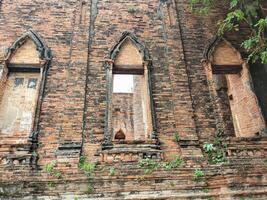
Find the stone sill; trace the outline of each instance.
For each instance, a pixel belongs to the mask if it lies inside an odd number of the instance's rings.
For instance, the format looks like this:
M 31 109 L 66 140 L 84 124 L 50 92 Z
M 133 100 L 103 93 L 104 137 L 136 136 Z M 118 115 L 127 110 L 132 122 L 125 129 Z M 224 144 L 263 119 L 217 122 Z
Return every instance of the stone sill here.
M 116 145 L 117 144 L 134 145 L 139 144 L 157 144 L 157 140 L 150 139 L 148 140 L 128 140 L 130 141 L 124 140 L 114 140 L 113 139 L 112 144 Z

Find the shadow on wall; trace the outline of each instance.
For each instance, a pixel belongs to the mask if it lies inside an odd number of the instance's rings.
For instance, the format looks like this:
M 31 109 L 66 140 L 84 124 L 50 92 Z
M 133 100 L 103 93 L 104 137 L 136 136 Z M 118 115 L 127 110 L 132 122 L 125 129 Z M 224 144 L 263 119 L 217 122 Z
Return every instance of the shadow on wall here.
M 264 117 L 265 123 L 267 124 L 267 85 L 267 64 L 263 65 L 264 64 L 251 64 L 250 67 L 250 71 L 252 78 L 253 83 L 255 92 L 258 98 L 259 103 Z

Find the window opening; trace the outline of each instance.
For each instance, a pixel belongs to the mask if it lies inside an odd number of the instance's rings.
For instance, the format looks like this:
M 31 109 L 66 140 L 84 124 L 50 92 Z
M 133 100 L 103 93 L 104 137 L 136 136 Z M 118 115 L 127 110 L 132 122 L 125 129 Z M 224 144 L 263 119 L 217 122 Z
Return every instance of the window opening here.
M 156 139 L 154 128 L 155 127 L 154 119 L 152 113 L 152 106 L 150 93 L 149 72 L 148 68 L 149 66 L 149 59 L 148 54 L 144 47 L 132 33 L 125 32 L 119 42 L 119 43 L 114 46 L 110 54 L 111 59 L 106 62 L 108 91 L 108 99 L 111 99 L 107 103 L 107 115 L 104 143 L 102 144 L 108 144 L 111 139 L 115 140 L 117 134 L 117 130 L 122 130 L 125 136 L 125 140 L 130 141 L 145 141 L 151 139 Z
M 214 47 L 208 49 L 213 52 L 207 52 L 207 57 L 209 61 L 206 64 L 206 69 L 210 85 L 214 96 L 216 106 L 218 110 L 220 120 L 224 127 L 223 127 L 225 135 L 230 135 L 234 133 L 238 137 L 248 137 L 255 136 L 259 132 L 265 128 L 264 121 L 260 109 L 258 105 L 256 96 L 252 88 L 250 76 L 248 69 L 248 64 L 242 60 L 241 54 L 228 43 L 223 38 L 213 42 Z
M 133 93 L 133 75 L 128 75 L 122 74 L 124 75 L 118 74 L 114 74 L 113 77 L 113 93 Z

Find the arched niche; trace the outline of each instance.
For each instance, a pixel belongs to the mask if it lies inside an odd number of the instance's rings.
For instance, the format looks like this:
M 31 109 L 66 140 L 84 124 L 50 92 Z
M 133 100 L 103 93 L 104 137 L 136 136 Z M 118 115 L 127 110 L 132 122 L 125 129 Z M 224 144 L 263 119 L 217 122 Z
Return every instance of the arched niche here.
M 115 130 L 120 130 L 118 129 L 127 130 L 124 132 L 127 141 L 146 141 L 156 139 L 156 128 L 151 87 L 150 70 L 152 64 L 147 50 L 143 44 L 139 41 L 135 35 L 129 32 L 124 32 L 119 40 L 112 48 L 108 59 L 105 64 L 107 81 L 107 100 L 106 119 L 104 145 L 108 145 L 113 143 L 112 139 L 116 133 Z
M 246 137 L 252 137 L 258 135 L 265 127 L 265 123 L 255 94 L 254 93 L 250 75 L 246 61 L 242 59 L 241 55 L 228 41 L 223 38 L 216 37 L 207 48 L 204 55 L 205 57 L 203 64 L 206 70 L 207 77 L 218 115 L 217 115 L 221 127 L 218 128 L 227 136 Z
M 117 140 L 125 140 L 126 138 L 126 137 L 123 131 L 121 130 L 119 130 L 115 135 L 114 139 Z
M 29 30 L 16 40 L 8 49 L 5 56 L 4 69 L 0 77 L 0 88 L 2 89 L 0 92 L 0 134 L 2 138 L 9 137 L 15 137 L 27 145 L 27 140 L 37 144 L 37 139 L 39 114 L 41 105 L 45 80 L 48 68 L 52 57 L 50 49 L 46 45 L 38 34 L 32 30 Z

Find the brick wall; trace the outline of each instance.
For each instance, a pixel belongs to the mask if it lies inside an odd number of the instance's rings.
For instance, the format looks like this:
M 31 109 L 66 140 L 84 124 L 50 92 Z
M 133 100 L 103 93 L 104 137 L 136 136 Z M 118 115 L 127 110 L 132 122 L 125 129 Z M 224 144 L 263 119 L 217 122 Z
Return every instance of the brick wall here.
M 48 72 L 40 112 L 38 146 L 36 152 L 39 158 L 35 165 L 19 163 L 10 166 L 2 156 L 11 153 L 2 142 L 0 150 L 1 156 L 0 174 L 4 177 L 0 182 L 0 195 L 4 198 L 47 198 L 59 196 L 59 198 L 75 198 L 74 194 L 83 198 L 88 190 L 88 181 L 93 184 L 93 193 L 85 197 L 96 198 L 120 199 L 126 196 L 130 199 L 169 198 L 177 199 L 214 197 L 221 199 L 236 199 L 245 195 L 258 199 L 266 199 L 266 168 L 263 162 L 266 156 L 266 137 L 240 138 L 231 137 L 224 142 L 230 163 L 223 165 L 209 165 L 202 151 L 203 144 L 212 142 L 218 123 L 215 103 L 212 97 L 204 67 L 201 62 L 205 47 L 216 31 L 215 19 L 222 19 L 225 13 L 224 2 L 213 10 L 210 16 L 200 16 L 191 12 L 187 0 L 160 1 L 156 0 L 147 1 L 143 0 L 129 1 L 111 0 L 69 0 L 61 1 L 51 0 L 43 1 L 23 0 L 14 2 L 5 0 L 1 2 L 0 28 L 0 61 L 4 62 L 4 51 L 21 35 L 30 28 L 35 30 L 52 50 L 53 56 Z M 162 160 L 172 159 L 179 154 L 185 161 L 181 168 L 168 171 L 162 167 L 148 176 L 136 162 L 99 163 L 91 181 L 77 166 L 81 152 L 88 161 L 93 161 L 101 149 L 104 133 L 107 96 L 106 73 L 104 64 L 112 47 L 125 29 L 132 32 L 147 46 L 151 59 L 151 89 L 155 111 L 157 131 L 160 149 L 153 150 L 162 152 Z M 44 166 L 54 160 L 58 161 L 54 169 L 62 173 L 63 177 L 59 179 L 44 171 Z M 239 34 L 229 33 L 226 37 L 236 46 L 247 33 L 246 29 Z M 205 176 L 197 182 L 194 178 L 194 170 L 200 168 L 205 172 Z M 136 50 L 125 44 L 125 48 L 131 49 L 130 56 L 136 54 Z M 178 143 L 172 138 L 176 132 L 181 137 Z M 110 175 L 110 167 L 116 168 L 115 176 Z M 122 56 L 119 63 L 128 63 Z M 55 183 L 55 187 L 49 187 L 50 183 Z M 126 158 L 122 151 L 121 158 Z M 12 140 L 19 142 L 13 136 Z M 202 192 L 208 188 L 209 192 Z M 26 49 L 26 54 L 31 52 Z M 22 62 L 25 57 L 20 57 Z M 138 58 L 136 63 L 141 63 Z
M 145 44 L 149 51 L 153 63 L 152 70 L 152 92 L 156 110 L 157 128 L 159 137 L 162 142 L 162 148 L 166 151 L 166 155 L 171 157 L 177 153 L 177 145 L 172 139 L 175 132 L 178 131 L 185 140 L 193 139 L 197 140 L 195 129 L 194 121 L 192 117 L 192 106 L 188 85 L 188 80 L 185 66 L 181 57 L 182 53 L 181 42 L 179 38 L 179 26 L 175 21 L 170 24 L 170 18 L 167 11 L 172 9 L 172 17 L 175 17 L 175 9 L 172 4 L 170 8 L 165 5 L 156 1 L 147 2 L 142 0 L 133 2 L 107 2 L 95 1 L 91 8 L 93 12 L 97 16 L 91 16 L 91 27 L 94 28 L 91 35 L 89 57 L 89 63 L 86 105 L 86 138 L 84 149 L 90 148 L 90 144 L 95 144 L 103 139 L 106 89 L 104 62 L 112 46 L 116 44 L 116 40 L 120 37 L 121 33 L 126 30 L 132 31 Z M 110 10 L 120 10 L 120 12 L 114 13 Z M 132 6 L 136 11 L 131 13 Z

